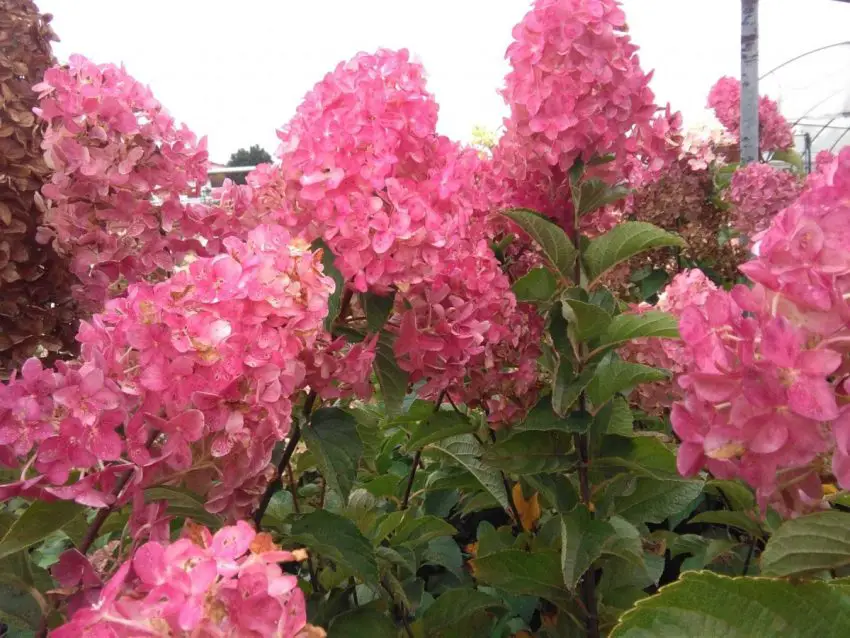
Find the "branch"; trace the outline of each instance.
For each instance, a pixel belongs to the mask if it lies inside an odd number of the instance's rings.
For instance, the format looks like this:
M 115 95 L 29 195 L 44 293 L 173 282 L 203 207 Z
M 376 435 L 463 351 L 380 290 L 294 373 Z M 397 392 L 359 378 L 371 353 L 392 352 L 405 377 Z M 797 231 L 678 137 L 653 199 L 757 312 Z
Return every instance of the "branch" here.
M 400 509 L 405 510 L 407 509 L 415 477 L 416 472 L 420 462 L 422 452 L 420 448 L 415 454 L 412 465 L 404 495 Z
M 290 438 L 284 451 L 276 470 L 274 479 L 269 484 L 254 515 L 254 520 L 255 528 L 259 531 L 261 528 L 261 522 L 274 494 L 282 487 L 282 476 L 288 465 L 298 443 L 301 437 L 301 430 L 298 424 L 294 423 L 290 434 Z M 307 397 L 303 409 L 303 416 L 306 424 L 309 420 L 316 398 L 316 393 L 312 390 Z
M 405 492 L 400 508 L 402 511 L 407 509 L 417 469 L 420 464 L 422 450 L 418 449 L 414 457 Z M 442 390 L 438 396 L 437 400 L 434 407 L 433 413 L 436 413 L 440 408 L 447 393 L 447 390 Z

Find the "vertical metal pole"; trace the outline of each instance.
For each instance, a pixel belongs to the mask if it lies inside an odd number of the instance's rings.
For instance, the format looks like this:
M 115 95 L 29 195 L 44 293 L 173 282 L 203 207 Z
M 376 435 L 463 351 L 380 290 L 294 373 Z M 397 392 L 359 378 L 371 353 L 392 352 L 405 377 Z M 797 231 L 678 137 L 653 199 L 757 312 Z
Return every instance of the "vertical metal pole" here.
M 758 69 L 758 0 L 741 0 L 741 110 L 740 140 L 741 164 L 745 164 L 759 160 Z
M 805 170 L 807 174 L 812 172 L 812 139 L 810 134 L 807 131 L 804 135 L 804 140 L 805 148 L 804 152 L 805 164 Z

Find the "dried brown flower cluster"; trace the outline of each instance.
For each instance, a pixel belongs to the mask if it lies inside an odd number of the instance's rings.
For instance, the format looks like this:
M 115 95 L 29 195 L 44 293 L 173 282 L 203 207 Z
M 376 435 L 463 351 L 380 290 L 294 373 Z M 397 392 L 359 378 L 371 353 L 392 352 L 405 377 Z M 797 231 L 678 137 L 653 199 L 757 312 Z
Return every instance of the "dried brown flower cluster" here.
M 678 252 L 671 250 L 656 251 L 634 259 L 609 274 L 606 283 L 612 289 L 627 296 L 633 286 L 628 279 L 629 274 L 645 267 L 667 271 L 671 276 L 683 268 L 683 264 L 699 264 L 724 281 L 734 281 L 738 276 L 737 266 L 746 260 L 746 250 L 735 241 L 722 244 L 718 241 L 718 233 L 729 226 L 732 211 L 717 197 L 713 174 L 708 170 L 694 170 L 684 160 L 673 166 L 659 179 L 639 189 L 634 195 L 630 219 L 648 222 L 681 235 L 689 246 Z
M 36 243 L 36 231 L 42 220 L 42 204 L 39 192 L 48 175 L 40 147 L 42 134 L 32 110 L 36 105 L 36 97 L 31 87 L 41 80 L 45 70 L 54 63 L 49 41 L 57 39 L 49 23 L 52 16 L 40 14 L 32 0 L 0 0 L 0 378 L 6 378 L 12 369 L 29 356 L 59 357 L 72 345 L 76 326 L 70 291 L 70 278 L 67 267 L 50 246 Z

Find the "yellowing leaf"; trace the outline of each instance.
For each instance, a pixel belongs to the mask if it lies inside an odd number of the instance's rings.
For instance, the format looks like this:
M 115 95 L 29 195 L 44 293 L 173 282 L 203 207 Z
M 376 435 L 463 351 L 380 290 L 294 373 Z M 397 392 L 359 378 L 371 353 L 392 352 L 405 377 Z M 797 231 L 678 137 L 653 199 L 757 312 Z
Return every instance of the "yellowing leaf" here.
M 513 487 L 512 494 L 514 503 L 518 512 L 519 512 L 522 526 L 525 531 L 532 531 L 541 515 L 541 509 L 539 503 L 539 495 L 536 491 L 530 499 L 526 500 L 523 494 L 521 485 L 517 483 Z

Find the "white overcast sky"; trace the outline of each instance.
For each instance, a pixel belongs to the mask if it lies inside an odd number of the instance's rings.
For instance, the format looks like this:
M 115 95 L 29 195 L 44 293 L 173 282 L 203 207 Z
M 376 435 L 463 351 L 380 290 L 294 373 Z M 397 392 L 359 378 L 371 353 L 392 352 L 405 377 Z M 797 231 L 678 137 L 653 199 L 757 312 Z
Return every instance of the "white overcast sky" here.
M 511 29 L 531 6 L 528 0 L 127 0 L 35 0 L 42 11 L 54 14 L 54 27 L 61 39 L 54 49 L 61 61 L 78 52 L 98 62 L 124 63 L 130 74 L 151 86 L 156 96 L 178 120 L 186 122 L 196 133 L 208 135 L 212 160 L 225 162 L 232 151 L 256 143 L 273 152 L 277 146 L 274 131 L 289 119 L 305 93 L 342 59 L 380 47 L 407 48 L 425 64 L 429 85 L 440 105 L 440 131 L 457 140 L 468 140 L 474 124 L 497 128 L 506 110 L 498 91 L 508 68 L 503 55 L 511 39 Z M 682 111 L 687 125 L 701 125 L 709 120 L 703 105 L 709 88 L 720 75 L 739 75 L 740 0 L 624 0 L 623 5 L 645 69 L 655 69 L 653 87 L 659 99 Z M 761 71 L 768 70 L 804 51 L 850 39 L 850 4 L 829 0 L 761 0 Z M 810 58 L 809 63 L 764 86 L 779 94 L 786 116 L 795 117 L 836 91 L 840 111 L 850 92 L 850 46 Z

